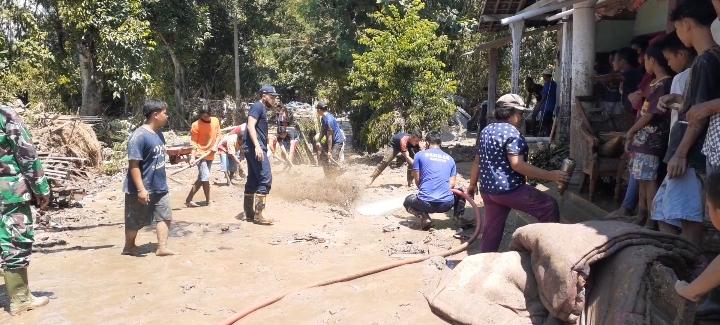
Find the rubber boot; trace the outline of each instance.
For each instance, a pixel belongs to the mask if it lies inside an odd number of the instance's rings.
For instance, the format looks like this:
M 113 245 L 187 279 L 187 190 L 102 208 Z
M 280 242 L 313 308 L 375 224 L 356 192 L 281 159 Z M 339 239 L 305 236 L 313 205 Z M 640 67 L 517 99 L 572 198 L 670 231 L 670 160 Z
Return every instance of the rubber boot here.
M 265 225 L 273 225 L 273 220 L 267 217 L 263 216 L 263 212 L 265 208 L 267 195 L 263 194 L 255 194 L 255 206 L 254 215 L 256 224 Z
M 245 194 L 244 197 L 244 209 L 245 219 L 243 220 L 250 222 L 254 222 L 255 216 L 255 195 L 253 194 Z
M 5 283 L 8 294 L 10 298 L 10 314 L 14 316 L 22 313 L 45 305 L 49 303 L 49 299 L 46 297 L 36 297 L 32 295 L 28 286 L 27 268 L 23 268 L 21 269 L 5 270 L 4 275 Z

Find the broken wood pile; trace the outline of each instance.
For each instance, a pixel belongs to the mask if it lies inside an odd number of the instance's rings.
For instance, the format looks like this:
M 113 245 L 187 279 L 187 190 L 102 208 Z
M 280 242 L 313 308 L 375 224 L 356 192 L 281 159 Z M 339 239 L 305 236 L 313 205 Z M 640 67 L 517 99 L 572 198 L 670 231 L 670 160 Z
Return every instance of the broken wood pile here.
M 70 122 L 73 121 L 79 121 L 91 125 L 97 124 L 102 122 L 102 118 L 99 116 L 64 115 L 59 115 L 55 114 L 56 115 L 46 115 L 41 118 L 47 121 L 47 122 L 58 121 Z
M 51 184 L 52 197 L 58 200 L 80 200 L 85 193 L 85 189 L 78 185 L 89 181 L 91 177 L 89 171 L 85 169 L 88 159 L 75 157 L 60 156 L 45 152 L 41 152 L 37 155 L 43 163 L 45 175 L 50 180 Z

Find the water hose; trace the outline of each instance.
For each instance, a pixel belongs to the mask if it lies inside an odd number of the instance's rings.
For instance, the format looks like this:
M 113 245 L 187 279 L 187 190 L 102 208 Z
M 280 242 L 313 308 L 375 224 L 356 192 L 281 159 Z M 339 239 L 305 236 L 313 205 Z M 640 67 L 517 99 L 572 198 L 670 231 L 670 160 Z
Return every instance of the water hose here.
M 278 301 L 291 294 L 299 292 L 303 290 L 349 281 L 388 270 L 401 266 L 418 263 L 429 259 L 433 257 L 446 257 L 454 255 L 466 250 L 468 246 L 480 237 L 484 224 L 484 217 L 477 205 L 467 193 L 453 188 L 452 191 L 455 195 L 463 197 L 466 201 L 470 203 L 475 213 L 476 226 L 473 235 L 465 242 L 459 246 L 444 252 L 432 255 L 418 257 L 411 259 L 395 262 L 372 268 L 359 272 L 338 277 L 318 282 L 310 285 L 304 286 L 298 289 L 286 292 L 265 300 L 253 306 L 247 308 L 233 315 L 222 322 L 221 324 L 230 325 L 246 317 L 252 313 L 270 305 Z

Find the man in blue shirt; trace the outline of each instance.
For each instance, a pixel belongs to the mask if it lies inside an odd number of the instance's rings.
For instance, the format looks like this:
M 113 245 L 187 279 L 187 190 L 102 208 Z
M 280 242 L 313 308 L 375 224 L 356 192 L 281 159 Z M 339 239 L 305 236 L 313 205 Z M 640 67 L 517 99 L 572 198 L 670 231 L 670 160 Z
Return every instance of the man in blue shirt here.
M 544 136 L 548 136 L 551 131 L 553 122 L 554 112 L 556 106 L 557 86 L 556 82 L 552 78 L 552 69 L 548 69 L 543 72 L 543 78 L 544 84 L 542 90 L 542 96 L 540 108 L 540 120 L 541 118 L 540 129 L 537 135 Z
M 244 194 L 244 208 L 245 220 L 253 223 L 264 225 L 273 225 L 273 220 L 262 215 L 266 202 L 266 198 L 270 191 L 272 182 L 272 176 L 269 158 L 267 154 L 268 131 L 267 108 L 271 108 L 275 106 L 279 95 L 276 91 L 274 87 L 266 85 L 261 88 L 259 92 L 261 96 L 260 100 L 251 105 L 248 114 L 248 118 L 244 143 L 245 156 L 248 167 L 248 172 Z
M 137 247 L 135 241 L 138 231 L 145 226 L 152 223 L 156 224 L 158 243 L 156 255 L 160 256 L 175 255 L 167 247 L 167 242 L 170 225 L 172 219 L 168 187 L 166 179 L 165 164 L 165 141 L 160 129 L 166 124 L 168 119 L 166 103 L 158 100 L 147 100 L 142 108 L 146 119 L 145 124 L 135 129 L 128 142 L 128 155 L 129 167 L 123 186 L 125 194 L 125 245 L 121 254 L 126 255 L 138 256 Z
M 416 154 L 413 162 L 412 173 L 414 180 L 419 190 L 418 194 L 409 195 L 404 202 L 404 206 L 408 212 L 420 218 L 421 227 L 424 230 L 430 229 L 431 225 L 430 213 L 443 213 L 449 211 L 453 206 L 455 202 L 455 197 L 451 190 L 456 185 L 456 164 L 452 157 L 447 154 L 440 149 L 441 142 L 441 138 L 438 133 L 432 132 L 426 138 L 429 148 Z
M 476 155 L 472 168 L 468 195 L 474 195 L 478 189 L 478 180 L 485 210 L 485 220 L 481 248 L 481 252 L 493 252 L 498 250 L 502 237 L 506 219 L 512 208 L 528 213 L 542 222 L 557 222 L 559 218 L 559 208 L 555 199 L 526 184 L 526 177 L 556 182 L 567 181 L 569 176 L 561 170 L 547 171 L 533 166 L 526 162 L 529 149 L 525 139 L 518 129 L 523 120 L 523 112 L 532 110 L 526 107 L 521 97 L 515 94 L 508 94 L 499 98 L 496 104 L 495 115 L 497 122 L 490 124 L 478 134 Z
M 321 147 L 321 165 L 326 176 L 330 176 L 337 175 L 341 168 L 340 163 L 340 156 L 341 150 L 345 141 L 345 137 L 336 119 L 328 110 L 327 104 L 321 101 L 316 104 L 317 115 L 321 118 L 321 130 L 317 137 L 316 144 Z M 322 146 L 322 140 L 325 140 L 326 144 Z

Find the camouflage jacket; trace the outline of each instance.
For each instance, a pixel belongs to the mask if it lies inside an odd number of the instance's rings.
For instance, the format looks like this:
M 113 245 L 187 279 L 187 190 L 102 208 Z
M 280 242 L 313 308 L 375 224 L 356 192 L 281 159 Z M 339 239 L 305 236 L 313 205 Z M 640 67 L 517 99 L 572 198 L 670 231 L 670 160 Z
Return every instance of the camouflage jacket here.
M 45 176 L 42 162 L 38 159 L 36 150 L 32 142 L 31 137 L 21 118 L 12 108 L 0 105 L 0 204 L 8 204 L 26 202 L 31 200 L 31 193 L 40 196 L 49 194 L 50 190 L 47 178 Z

